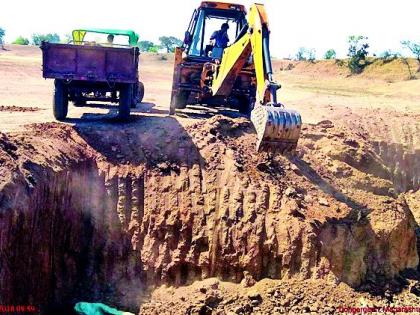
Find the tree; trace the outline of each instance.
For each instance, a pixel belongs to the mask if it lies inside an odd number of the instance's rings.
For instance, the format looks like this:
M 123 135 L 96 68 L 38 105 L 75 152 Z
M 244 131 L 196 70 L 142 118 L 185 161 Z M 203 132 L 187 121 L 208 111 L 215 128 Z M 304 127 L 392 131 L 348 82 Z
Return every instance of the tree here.
M 296 55 L 296 60 L 301 61 L 305 60 L 314 61 L 315 59 L 315 53 L 316 53 L 315 49 L 307 49 L 304 47 L 300 47 Z
M 420 62 L 420 41 L 419 43 L 415 43 L 408 40 L 406 40 L 401 42 L 401 44 L 404 46 L 402 47 L 409 49 L 419 62 Z
M 312 62 L 315 60 L 316 54 L 316 50 L 312 48 L 310 49 L 308 49 L 307 52 L 307 59 Z
M 21 36 L 17 37 L 13 43 L 13 44 L 20 45 L 27 45 L 29 44 L 29 40 L 28 39 Z
M 393 52 L 390 50 L 386 50 L 379 54 L 379 58 L 382 59 L 383 62 L 386 63 L 390 62 L 398 58 L 401 55 L 397 52 Z
M 140 50 L 140 51 L 144 52 L 148 52 L 151 48 L 155 46 L 153 42 L 145 40 L 146 41 L 139 41 L 138 46 Z
M 419 68 L 418 68 L 417 72 L 420 72 L 420 42 L 418 43 L 412 42 L 408 40 L 405 40 L 400 43 L 402 44 L 404 48 L 409 49 L 416 58 L 419 64 Z
M 182 45 L 183 41 L 177 38 L 172 36 L 168 37 L 167 36 L 163 36 L 158 38 L 161 43 L 161 46 L 165 48 L 166 48 L 167 52 L 174 52 L 176 46 L 177 47 L 178 47 Z
M 73 38 L 72 34 L 68 33 L 66 34 L 64 34 L 64 38 L 61 41 L 61 42 L 66 44 L 72 41 L 73 39 Z
M 301 61 L 306 60 L 306 49 L 304 47 L 300 47 L 298 50 L 297 54 L 296 55 L 296 60 Z
M 50 33 L 46 34 L 33 34 L 32 36 L 32 40 L 33 44 L 38 46 L 42 44 L 40 43 L 43 41 L 47 41 L 53 43 L 58 43 L 60 42 L 60 38 L 58 34 L 56 33 Z
M 0 27 L 0 45 L 3 50 L 4 48 L 4 40 L 3 40 L 5 35 L 5 31 L 4 29 Z
M 348 66 L 352 73 L 361 73 L 368 64 L 366 58 L 368 54 L 368 50 L 369 46 L 368 41 L 367 43 L 368 38 L 363 36 L 356 36 L 352 35 L 354 36 L 349 36 L 348 41 L 349 45 L 348 54 L 349 59 Z
M 336 59 L 336 53 L 334 49 L 330 49 L 326 51 L 324 55 L 324 58 L 328 60 L 331 59 Z

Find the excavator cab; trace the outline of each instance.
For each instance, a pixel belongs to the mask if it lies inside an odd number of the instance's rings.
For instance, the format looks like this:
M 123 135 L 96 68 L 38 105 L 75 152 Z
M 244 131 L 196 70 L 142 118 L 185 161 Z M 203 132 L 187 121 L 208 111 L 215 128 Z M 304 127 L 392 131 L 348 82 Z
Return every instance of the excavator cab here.
M 235 40 L 243 26 L 247 23 L 244 6 L 226 6 L 218 7 L 217 4 L 212 6 L 208 3 L 202 5 L 199 9 L 194 11 L 189 27 L 185 35 L 184 46 L 184 50 L 188 56 L 192 58 L 197 57 L 212 59 L 221 59 L 223 51 L 223 48 L 216 47 L 212 44 L 210 39 L 213 32 L 218 31 L 223 23 L 227 23 L 229 27 L 227 34 L 231 43 Z
M 228 23 L 229 27 L 228 33 L 229 45 L 234 42 L 243 27 L 247 24 L 245 7 L 241 5 L 208 1 L 203 1 L 199 7 L 194 11 L 185 35 L 183 45 L 175 50 L 175 59 L 173 83 L 171 99 L 170 114 L 174 114 L 176 109 L 182 109 L 189 105 L 223 106 L 238 109 L 243 113 L 249 115 L 255 99 L 255 84 L 252 80 L 254 71 L 252 63 L 243 69 L 234 84 L 236 89 L 227 95 L 211 95 L 211 82 L 214 75 L 215 65 L 221 62 L 224 49 L 213 47 L 210 42 L 210 38 L 214 31 L 218 31 L 223 23 Z
M 222 106 L 237 109 L 241 113 L 250 118 L 257 132 L 257 152 L 287 153 L 295 149 L 299 138 L 302 121 L 299 112 L 287 109 L 277 101 L 277 91 L 280 87 L 273 79 L 273 73 L 269 48 L 269 31 L 266 11 L 261 3 L 252 5 L 248 13 L 243 5 L 210 1 L 203 1 L 199 7 L 194 12 L 186 32 L 183 45 L 175 49 L 175 58 L 170 110 L 171 115 L 175 114 L 176 109 L 182 109 L 189 105 L 199 104 L 209 106 Z M 229 40 L 227 47 L 216 47 L 210 42 L 211 36 L 214 32 L 219 30 L 223 23 L 229 24 L 228 36 Z

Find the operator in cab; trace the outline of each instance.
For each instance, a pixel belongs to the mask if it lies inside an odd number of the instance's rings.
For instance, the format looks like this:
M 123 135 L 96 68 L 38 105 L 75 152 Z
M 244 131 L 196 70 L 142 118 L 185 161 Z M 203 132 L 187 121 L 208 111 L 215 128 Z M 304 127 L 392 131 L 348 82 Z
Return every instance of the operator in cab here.
M 223 49 L 227 47 L 229 42 L 229 38 L 227 32 L 229 28 L 229 27 L 228 23 L 224 22 L 221 26 L 220 30 L 216 31 L 211 35 L 210 40 L 210 45 L 207 45 L 205 51 L 205 55 L 208 56 L 211 54 L 212 57 L 216 59 L 220 59 L 223 52 Z
M 227 47 L 229 42 L 229 38 L 227 32 L 229 28 L 229 24 L 225 22 L 221 25 L 221 29 L 217 31 L 216 31 L 211 35 L 210 39 L 212 42 L 214 47 L 221 48 L 225 48 Z

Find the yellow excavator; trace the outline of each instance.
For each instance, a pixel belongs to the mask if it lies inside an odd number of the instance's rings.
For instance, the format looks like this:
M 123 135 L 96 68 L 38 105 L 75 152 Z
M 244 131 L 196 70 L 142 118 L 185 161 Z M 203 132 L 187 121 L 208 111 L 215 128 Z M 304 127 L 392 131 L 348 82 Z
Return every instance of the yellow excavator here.
M 194 12 L 185 35 L 182 47 L 176 48 L 173 81 L 170 108 L 170 115 L 175 114 L 176 109 L 182 109 L 189 105 L 199 104 L 210 106 L 214 105 L 235 108 L 241 113 L 250 118 L 256 130 L 258 139 L 257 152 L 287 153 L 295 149 L 299 138 L 302 123 L 300 114 L 293 110 L 285 109 L 283 105 L 277 101 L 277 91 L 281 86 L 274 81 L 269 46 L 269 29 L 266 11 L 262 4 L 253 4 L 250 8 L 248 13 L 243 5 L 223 2 L 203 1 Z M 219 29 L 224 32 L 222 39 L 226 42 L 225 46 L 215 43 L 215 32 Z

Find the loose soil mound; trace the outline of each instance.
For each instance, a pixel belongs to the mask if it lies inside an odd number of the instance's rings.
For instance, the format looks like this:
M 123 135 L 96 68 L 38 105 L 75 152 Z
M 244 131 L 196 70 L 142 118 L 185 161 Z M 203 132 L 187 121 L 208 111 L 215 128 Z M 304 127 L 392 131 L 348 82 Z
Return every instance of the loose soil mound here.
M 383 289 L 386 293 L 382 296 L 374 296 L 366 292 L 357 292 L 344 283 L 336 284 L 322 280 L 315 281 L 311 280 L 284 280 L 284 281 L 265 279 L 254 284 L 248 285 L 244 282 L 240 284 L 236 284 L 225 282 L 213 278 L 202 281 L 198 281 L 189 286 L 177 288 L 163 286 L 155 290 L 152 295 L 152 301 L 142 305 L 140 314 L 166 315 L 173 314 L 300 314 L 332 314 L 343 313 L 347 314 L 374 313 L 415 313 L 420 310 L 419 303 L 420 298 L 410 292 L 417 292 L 418 288 L 412 282 L 401 294 L 395 295 L 389 287 L 400 288 L 402 284 L 397 281 Z

